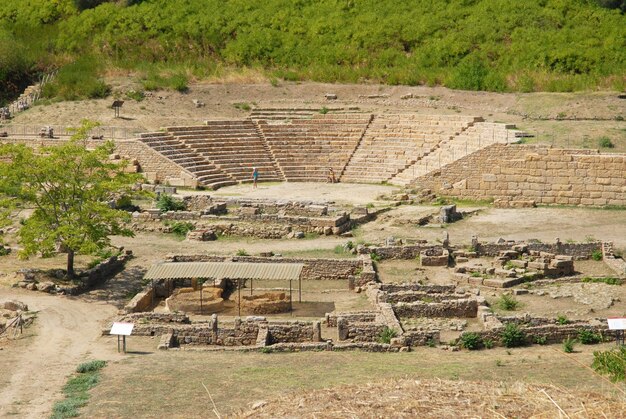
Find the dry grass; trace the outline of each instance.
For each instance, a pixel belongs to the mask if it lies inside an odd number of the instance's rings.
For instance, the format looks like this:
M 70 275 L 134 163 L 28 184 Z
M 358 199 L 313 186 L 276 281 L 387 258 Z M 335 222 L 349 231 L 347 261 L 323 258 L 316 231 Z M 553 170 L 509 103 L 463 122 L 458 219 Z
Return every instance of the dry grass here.
M 521 383 L 495 383 L 440 380 L 424 380 L 404 379 L 400 380 L 384 380 L 379 382 L 291 394 L 264 404 L 260 402 L 256 409 L 236 413 L 236 417 L 281 417 L 320 418 L 324 417 L 343 418 L 368 417 L 421 418 L 505 418 L 512 417 L 535 418 L 593 418 L 597 417 L 612 418 L 623 417 L 626 407 L 626 400 L 619 400 L 590 393 L 572 392 L 557 386 L 540 386 Z
M 110 364 L 104 372 L 101 383 L 93 390 L 89 405 L 84 410 L 85 417 L 148 417 L 163 416 L 193 418 L 198 417 L 210 417 L 212 407 L 203 384 L 208 388 L 220 414 L 227 415 L 249 409 L 255 402 L 283 397 L 294 400 L 314 391 L 324 400 L 323 394 L 335 394 L 341 399 L 326 407 L 327 417 L 336 409 L 353 406 L 343 390 L 320 390 L 349 385 L 356 392 L 367 383 L 393 379 L 424 380 L 480 380 L 509 383 L 493 387 L 509 388 L 519 381 L 542 386 L 559 385 L 571 392 L 612 394 L 616 390 L 612 385 L 576 362 L 590 365 L 593 351 L 610 345 L 581 346 L 571 359 L 549 346 L 507 350 L 503 348 L 473 352 L 451 352 L 433 348 L 417 348 L 415 352 L 394 354 L 354 352 L 331 352 L 270 354 L 225 352 L 156 351 L 157 339 L 131 337 L 129 344 L 130 353 L 124 361 Z M 386 413 L 384 399 L 380 397 L 380 417 L 394 417 Z M 368 411 L 378 415 L 377 404 L 369 404 Z M 481 388 L 475 391 L 470 387 L 466 390 L 480 398 Z M 559 393 L 547 390 L 561 404 Z M 297 403 L 292 403 L 290 413 L 296 412 Z M 390 400 L 397 395 L 391 391 L 386 397 Z M 455 392 L 446 393 L 453 402 Z M 304 417 L 308 410 L 303 406 Z

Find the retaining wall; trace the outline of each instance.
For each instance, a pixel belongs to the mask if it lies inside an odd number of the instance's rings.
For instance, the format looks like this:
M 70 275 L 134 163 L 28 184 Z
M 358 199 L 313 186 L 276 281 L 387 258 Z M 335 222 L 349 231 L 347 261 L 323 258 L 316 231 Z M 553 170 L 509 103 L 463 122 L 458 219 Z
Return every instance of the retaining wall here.
M 626 154 L 601 154 L 596 150 L 572 150 L 548 148 L 539 146 L 494 144 L 447 165 L 440 170 L 421 177 L 415 182 L 422 187 L 428 188 L 441 195 L 475 199 L 532 200 L 539 204 L 558 204 L 587 206 L 626 205 Z

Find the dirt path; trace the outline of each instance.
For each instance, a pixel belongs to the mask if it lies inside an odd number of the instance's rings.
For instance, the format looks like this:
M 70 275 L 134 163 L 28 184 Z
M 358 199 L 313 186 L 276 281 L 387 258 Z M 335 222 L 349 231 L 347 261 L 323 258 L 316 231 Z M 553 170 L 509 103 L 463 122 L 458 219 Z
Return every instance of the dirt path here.
M 114 306 L 100 302 L 85 302 L 79 299 L 70 297 L 52 296 L 47 294 L 2 288 L 0 292 L 0 299 L 16 299 L 26 303 L 31 311 L 38 311 L 31 342 L 27 345 L 16 344 L 4 342 L 2 354 L 0 358 L 0 374 L 4 376 L 0 383 L 0 417 L 39 418 L 48 416 L 54 402 L 62 398 L 61 389 L 68 375 L 72 373 L 79 363 L 92 359 L 114 360 L 118 358 L 115 348 L 98 339 L 103 323 L 117 312 Z

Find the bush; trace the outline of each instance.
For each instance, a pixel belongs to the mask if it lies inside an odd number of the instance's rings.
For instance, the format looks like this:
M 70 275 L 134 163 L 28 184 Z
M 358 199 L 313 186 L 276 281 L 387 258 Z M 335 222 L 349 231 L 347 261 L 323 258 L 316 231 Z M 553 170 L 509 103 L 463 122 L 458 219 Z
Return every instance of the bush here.
M 186 236 L 188 232 L 192 231 L 196 228 L 195 227 L 193 223 L 189 222 L 176 221 L 171 224 L 170 227 L 172 233 L 180 237 L 184 237 Z
M 379 255 L 374 251 L 373 250 L 370 254 L 371 261 L 378 262 L 382 259 L 380 255 Z
M 562 325 L 568 324 L 569 322 L 568 318 L 567 317 L 563 315 L 559 315 L 556 320 L 557 324 Z
M 168 194 L 164 194 L 162 193 L 157 200 L 156 206 L 161 212 L 174 211 L 181 211 L 186 209 L 186 204 L 181 200 L 177 199 L 172 196 Z
M 593 352 L 594 358 L 592 365 L 593 368 L 600 373 L 609 375 L 612 381 L 626 381 L 626 346 L 622 346 L 617 349 L 606 351 L 597 351 Z
M 478 334 L 474 332 L 468 332 L 462 334 L 459 339 L 459 345 L 463 348 L 470 350 L 474 350 L 481 349 L 484 345 L 482 337 Z
M 391 343 L 391 339 L 397 336 L 397 330 L 393 329 L 386 326 L 385 327 L 381 333 L 379 334 L 378 341 L 380 343 L 388 344 Z
M 102 360 L 94 360 L 85 363 L 79 364 L 77 368 L 76 367 L 76 372 L 79 373 L 94 372 L 99 370 L 106 366 L 107 362 Z
M 494 346 L 494 341 L 490 339 L 487 339 L 483 342 L 486 349 L 492 349 Z
M 533 340 L 535 344 L 544 345 L 547 343 L 547 337 L 545 336 L 535 336 Z
M 600 343 L 602 341 L 602 337 L 601 335 L 590 330 L 584 329 L 580 329 L 578 332 L 578 340 L 583 344 L 587 345 Z
M 568 337 L 567 339 L 563 341 L 563 348 L 564 352 L 569 353 L 575 352 L 574 351 L 574 346 L 576 342 L 576 340 Z
M 502 309 L 503 310 L 509 311 L 513 311 L 519 308 L 521 306 L 520 305 L 519 301 L 515 299 L 515 298 L 508 294 L 503 294 L 497 302 L 498 307 Z
M 102 80 L 97 77 L 100 71 L 100 65 L 95 57 L 89 56 L 78 58 L 76 61 L 65 66 L 60 69 L 55 79 L 50 83 L 44 85 L 42 91 L 44 97 L 51 98 L 58 98 L 66 100 L 94 99 L 107 97 L 111 93 L 111 88 Z
M 248 252 L 244 249 L 238 249 L 236 253 L 237 256 L 247 256 L 249 255 Z
M 615 146 L 609 137 L 603 136 L 598 139 L 598 144 L 600 148 L 614 148 Z
M 504 346 L 509 348 L 514 347 L 524 346 L 526 343 L 526 338 L 525 334 L 516 324 L 512 323 L 507 323 L 501 335 L 501 339 Z
M 603 254 L 601 250 L 597 250 L 593 251 L 591 256 L 594 261 L 601 261 L 603 258 Z

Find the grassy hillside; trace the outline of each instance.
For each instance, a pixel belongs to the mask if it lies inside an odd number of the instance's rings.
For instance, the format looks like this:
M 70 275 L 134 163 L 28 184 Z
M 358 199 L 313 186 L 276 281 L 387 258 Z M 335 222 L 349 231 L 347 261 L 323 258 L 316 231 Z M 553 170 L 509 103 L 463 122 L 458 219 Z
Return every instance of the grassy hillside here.
M 600 88 L 623 90 L 626 86 L 626 16 L 620 8 L 622 2 L 603 0 L 530 0 L 519 2 L 504 0 L 456 0 L 400 2 L 387 0 L 268 0 L 261 2 L 242 0 L 126 0 L 110 2 L 99 0 L 10 0 L 0 2 L 0 83 L 15 82 L 51 67 L 58 67 L 76 61 L 63 83 L 76 86 L 71 88 L 56 86 L 50 95 L 98 96 L 107 92 L 98 85 L 81 92 L 84 81 L 71 80 L 79 68 L 92 79 L 107 69 L 136 69 L 149 87 L 169 86 L 182 88 L 188 78 L 201 79 L 236 68 L 253 67 L 276 79 L 352 82 L 376 81 L 391 84 L 429 84 L 461 89 L 500 91 L 568 91 Z M 15 50 L 26 52 L 16 57 Z

